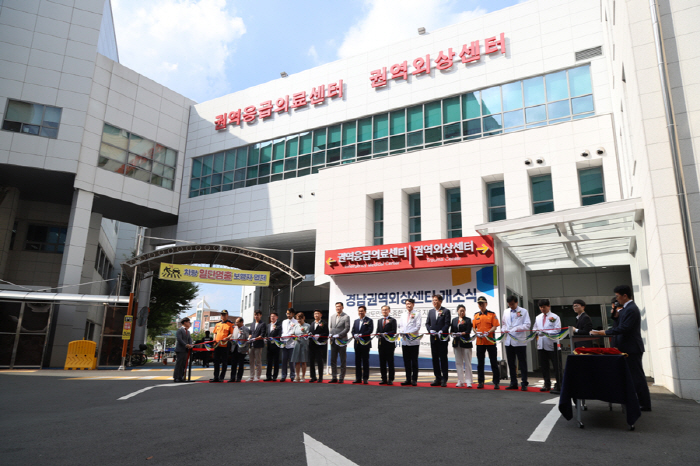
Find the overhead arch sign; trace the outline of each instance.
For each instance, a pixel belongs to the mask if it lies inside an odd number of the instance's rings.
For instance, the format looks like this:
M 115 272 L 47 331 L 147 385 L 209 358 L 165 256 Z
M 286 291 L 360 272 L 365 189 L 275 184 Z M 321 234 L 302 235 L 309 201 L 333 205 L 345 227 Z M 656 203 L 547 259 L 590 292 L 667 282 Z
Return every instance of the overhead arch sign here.
M 264 287 L 269 286 L 270 272 L 258 271 L 251 271 L 223 268 L 216 268 L 177 264 L 161 263 L 160 268 L 159 278 L 172 281 L 197 282 L 226 285 L 255 286 L 259 286 Z

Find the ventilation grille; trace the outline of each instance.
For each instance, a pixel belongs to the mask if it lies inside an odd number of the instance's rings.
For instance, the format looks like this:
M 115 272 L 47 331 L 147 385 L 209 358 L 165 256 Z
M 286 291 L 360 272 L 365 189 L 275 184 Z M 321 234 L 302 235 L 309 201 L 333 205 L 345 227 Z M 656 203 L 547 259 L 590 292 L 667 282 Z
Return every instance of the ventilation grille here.
M 575 60 L 578 61 L 589 59 L 598 56 L 602 56 L 602 46 L 595 47 L 576 52 L 575 53 Z

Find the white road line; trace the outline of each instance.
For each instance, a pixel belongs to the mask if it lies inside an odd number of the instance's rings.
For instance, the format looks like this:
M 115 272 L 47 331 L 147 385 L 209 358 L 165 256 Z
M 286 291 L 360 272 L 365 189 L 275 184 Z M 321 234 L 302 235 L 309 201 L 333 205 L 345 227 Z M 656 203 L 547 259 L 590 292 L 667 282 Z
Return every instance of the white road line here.
M 558 402 L 559 398 L 553 398 L 540 403 L 543 404 L 552 404 L 554 405 L 548 414 L 541 422 L 528 439 L 528 441 L 539 442 L 545 442 L 550 434 L 553 428 L 560 416 L 558 409 Z
M 138 378 L 141 380 L 153 379 L 158 377 L 160 376 L 158 376 L 142 376 Z
M 122 397 L 117 399 L 118 401 L 122 400 L 126 400 L 137 395 L 145 392 L 153 388 L 160 387 L 175 387 L 182 386 L 195 385 L 196 384 L 183 384 L 185 383 L 176 384 L 172 383 L 174 384 L 164 384 L 151 386 L 131 393 Z M 198 384 L 196 385 L 201 385 L 202 384 Z
M 307 463 L 308 466 L 358 466 L 357 464 L 349 460 L 340 454 L 314 439 L 305 433 L 304 434 L 304 440 Z

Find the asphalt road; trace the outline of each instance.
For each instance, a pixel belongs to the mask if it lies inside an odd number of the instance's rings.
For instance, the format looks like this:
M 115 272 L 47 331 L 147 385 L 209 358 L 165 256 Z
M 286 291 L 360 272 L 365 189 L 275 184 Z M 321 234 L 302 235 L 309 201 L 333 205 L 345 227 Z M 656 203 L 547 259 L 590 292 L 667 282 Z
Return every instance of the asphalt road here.
M 579 429 L 576 423 L 559 418 L 545 442 L 529 442 L 529 437 L 555 405 L 541 403 L 554 397 L 549 394 L 485 390 L 417 387 L 278 383 L 210 384 L 206 383 L 172 384 L 162 380 L 133 380 L 85 379 L 86 374 L 36 373 L 27 374 L 1 372 L 0 391 L 3 409 L 0 418 L 0 462 L 4 465 L 182 465 L 217 464 L 254 465 L 307 465 L 304 433 L 358 465 L 457 464 L 514 464 L 539 466 L 553 462 L 570 465 L 606 464 L 627 465 L 645 464 L 658 465 L 696 464 L 700 455 L 700 405 L 694 401 L 681 400 L 672 395 L 652 394 L 653 412 L 642 414 L 633 433 L 628 430 L 619 405 L 611 413 L 604 402 L 588 401 L 589 410 L 584 415 L 585 429 Z M 147 387 L 154 387 L 124 400 L 117 399 Z

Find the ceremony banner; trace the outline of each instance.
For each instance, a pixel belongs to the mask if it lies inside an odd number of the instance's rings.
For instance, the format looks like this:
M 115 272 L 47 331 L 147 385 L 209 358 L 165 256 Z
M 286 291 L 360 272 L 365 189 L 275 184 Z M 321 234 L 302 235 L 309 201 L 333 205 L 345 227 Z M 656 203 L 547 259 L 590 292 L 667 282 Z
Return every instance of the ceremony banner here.
M 188 265 L 161 263 L 159 278 L 174 281 L 197 282 L 225 285 L 258 286 L 264 287 L 269 286 L 270 273 L 259 271 L 249 271 L 233 269 L 204 267 Z
M 466 316 L 471 319 L 479 309 L 476 300 L 479 296 L 485 296 L 489 302 L 488 309 L 495 311 L 500 319 L 500 311 L 498 303 L 497 278 L 495 265 L 486 267 L 448 268 L 433 270 L 409 271 L 400 271 L 376 274 L 363 274 L 334 276 L 331 282 L 329 305 L 329 314 L 333 315 L 336 301 L 344 303 L 344 311 L 350 316 L 351 324 L 358 318 L 357 307 L 363 304 L 367 309 L 366 316 L 374 321 L 376 330 L 377 320 L 381 318 L 381 306 L 388 305 L 391 309 L 390 315 L 400 321 L 406 317 L 405 299 L 412 297 L 415 301 L 414 311 L 419 311 L 422 316 L 421 334 L 427 332 L 425 324 L 429 310 L 433 308 L 432 303 L 432 294 L 441 294 L 444 299 L 442 305 L 451 312 L 452 318 L 457 316 L 456 308 L 460 303 L 466 307 Z M 419 358 L 431 360 L 429 336 L 424 336 L 421 340 Z M 454 354 L 450 342 L 449 349 L 450 367 L 454 369 Z M 374 342 L 371 353 L 375 354 L 378 346 Z M 401 350 L 397 349 L 396 355 L 401 356 Z M 348 351 L 352 351 L 352 345 L 348 345 Z M 477 357 L 475 348 L 472 357 Z M 372 366 L 375 359 L 371 358 Z

